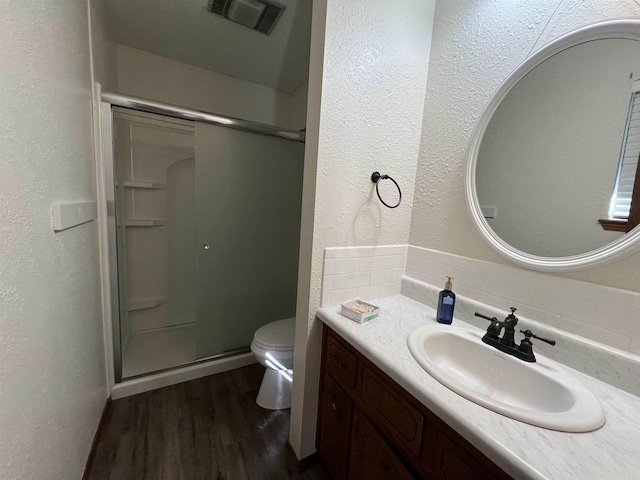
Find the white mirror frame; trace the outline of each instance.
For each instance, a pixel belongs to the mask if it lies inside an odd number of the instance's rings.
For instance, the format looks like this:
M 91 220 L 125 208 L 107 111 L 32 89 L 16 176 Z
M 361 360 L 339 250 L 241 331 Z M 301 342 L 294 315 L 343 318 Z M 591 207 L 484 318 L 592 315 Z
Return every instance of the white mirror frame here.
M 483 136 L 493 115 L 502 101 L 516 84 L 532 70 L 546 60 L 566 49 L 590 41 L 604 39 L 628 39 L 640 42 L 640 20 L 626 19 L 602 22 L 578 29 L 563 36 L 544 47 L 525 60 L 502 84 L 486 106 L 477 123 L 467 150 L 467 162 L 465 180 L 465 192 L 467 204 L 474 223 L 481 234 L 497 252 L 519 265 L 535 270 L 551 272 L 565 272 L 592 268 L 614 262 L 640 250 L 640 227 L 636 228 L 613 242 L 584 254 L 562 257 L 545 257 L 528 254 L 513 247 L 500 238 L 489 225 L 481 212 L 476 189 L 476 170 L 478 154 Z

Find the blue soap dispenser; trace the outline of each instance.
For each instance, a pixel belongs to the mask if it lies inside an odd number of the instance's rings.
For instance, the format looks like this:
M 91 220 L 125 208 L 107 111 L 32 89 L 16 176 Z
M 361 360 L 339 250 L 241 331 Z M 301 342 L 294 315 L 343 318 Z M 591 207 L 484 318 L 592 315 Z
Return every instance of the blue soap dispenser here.
M 445 289 L 439 293 L 439 297 L 437 307 L 437 312 L 436 319 L 438 323 L 452 324 L 455 302 L 455 295 L 452 291 L 452 279 L 455 277 L 447 276 L 447 281 L 445 285 Z

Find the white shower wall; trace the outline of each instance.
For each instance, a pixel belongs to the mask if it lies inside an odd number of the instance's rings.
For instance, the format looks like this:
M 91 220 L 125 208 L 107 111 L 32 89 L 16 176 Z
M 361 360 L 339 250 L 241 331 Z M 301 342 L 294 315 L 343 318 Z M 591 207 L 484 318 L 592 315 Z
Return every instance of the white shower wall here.
M 114 108 L 115 164 L 119 270 L 120 324 L 123 373 L 125 377 L 189 363 L 195 360 L 195 147 L 193 122 L 121 108 Z

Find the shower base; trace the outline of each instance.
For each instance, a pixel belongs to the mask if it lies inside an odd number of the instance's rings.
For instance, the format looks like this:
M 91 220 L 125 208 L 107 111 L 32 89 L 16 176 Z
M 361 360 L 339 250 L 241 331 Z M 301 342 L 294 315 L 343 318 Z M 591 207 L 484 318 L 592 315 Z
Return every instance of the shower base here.
M 196 324 L 187 324 L 179 326 L 138 332 L 131 336 L 123 353 L 122 362 L 124 379 L 135 376 L 174 367 L 189 364 L 196 360 Z

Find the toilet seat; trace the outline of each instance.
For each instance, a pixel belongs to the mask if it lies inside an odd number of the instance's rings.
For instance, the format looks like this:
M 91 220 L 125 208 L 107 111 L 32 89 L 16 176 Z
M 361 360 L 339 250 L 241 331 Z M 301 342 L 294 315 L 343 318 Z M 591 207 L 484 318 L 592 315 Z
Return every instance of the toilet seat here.
M 256 346 L 264 350 L 279 351 L 284 351 L 293 350 L 294 346 L 295 332 L 295 318 L 289 318 L 272 322 L 261 327 L 255 332 L 253 342 Z

